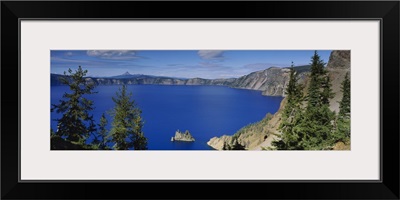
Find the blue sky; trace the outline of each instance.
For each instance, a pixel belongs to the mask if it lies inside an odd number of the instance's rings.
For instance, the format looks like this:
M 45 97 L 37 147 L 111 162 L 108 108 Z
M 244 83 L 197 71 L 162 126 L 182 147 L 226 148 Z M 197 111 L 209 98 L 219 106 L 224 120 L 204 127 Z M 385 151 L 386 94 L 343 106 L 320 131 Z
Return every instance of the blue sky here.
M 128 72 L 131 74 L 141 74 L 161 76 L 192 78 L 196 77 L 205 78 L 226 78 L 237 77 L 268 68 L 273 66 L 278 67 L 290 67 L 292 60 L 296 66 L 309 64 L 315 50 L 86 50 L 51 50 L 51 73 L 61 74 L 69 69 L 75 69 L 79 66 L 89 71 L 88 76 L 98 77 L 119 75 Z M 328 61 L 331 50 L 322 50 L 317 52 L 326 63 Z

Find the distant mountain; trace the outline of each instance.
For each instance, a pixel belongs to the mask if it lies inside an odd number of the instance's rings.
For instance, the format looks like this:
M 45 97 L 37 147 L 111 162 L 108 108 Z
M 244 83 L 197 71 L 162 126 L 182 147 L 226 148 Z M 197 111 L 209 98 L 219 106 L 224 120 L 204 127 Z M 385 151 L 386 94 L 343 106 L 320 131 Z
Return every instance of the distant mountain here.
M 51 86 L 55 86 L 64 85 L 60 82 L 59 78 L 61 77 L 65 77 L 64 75 L 56 74 L 51 73 Z
M 126 72 L 120 75 L 108 77 L 103 77 L 105 78 L 109 78 L 122 79 L 133 78 L 144 77 L 142 76 L 146 77 L 146 75 L 140 74 L 131 74 L 128 72 Z
M 228 87 L 245 89 L 258 90 L 262 91 L 262 95 L 273 96 L 285 96 L 284 92 L 289 79 L 289 68 L 270 67 L 270 68 L 264 70 L 253 72 L 247 75 L 237 78 L 214 79 L 194 78 L 182 78 L 158 76 L 138 74 L 130 74 L 128 71 L 120 75 L 109 77 L 86 77 L 86 81 L 98 85 L 118 85 L 122 84 L 135 85 L 213 85 L 228 86 Z M 311 69 L 307 66 L 300 66 L 295 68 L 299 72 L 300 82 L 304 81 L 305 74 Z M 61 85 L 57 78 L 62 75 L 51 74 L 51 86 Z

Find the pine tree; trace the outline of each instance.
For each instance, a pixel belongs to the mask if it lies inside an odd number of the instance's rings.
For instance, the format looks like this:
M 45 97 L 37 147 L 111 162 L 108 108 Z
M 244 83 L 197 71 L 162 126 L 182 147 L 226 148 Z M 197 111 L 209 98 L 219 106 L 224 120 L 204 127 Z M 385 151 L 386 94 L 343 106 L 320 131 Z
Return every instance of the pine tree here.
M 333 131 L 333 122 L 335 113 L 330 110 L 329 106 L 329 102 L 333 95 L 331 87 L 330 79 L 324 66 L 326 64 L 320 58 L 316 50 L 311 59 L 311 66 L 310 81 L 308 91 L 308 102 L 306 110 L 299 119 L 298 125 L 293 128 L 293 132 L 301 136 L 299 144 L 300 149 L 313 150 L 317 150 L 324 149 L 331 144 Z
M 311 150 L 320 150 L 325 148 L 330 145 L 332 141 L 333 127 L 332 123 L 334 119 L 335 114 L 329 109 L 329 105 L 321 105 L 323 106 L 309 108 L 305 111 L 300 121 L 298 126 L 294 127 L 294 132 L 302 134 L 300 145 L 302 149 Z
M 290 69 L 289 82 L 285 92 L 287 101 L 282 113 L 282 121 L 279 128 L 282 132 L 280 140 L 273 142 L 273 146 L 277 149 L 299 149 L 298 145 L 301 138 L 301 134 L 293 132 L 293 128 L 297 125 L 298 122 L 301 117 L 301 104 L 303 100 L 303 87 L 298 84 L 298 75 L 295 71 L 293 61 Z
M 87 70 L 83 70 L 80 65 L 74 73 L 71 69 L 68 70 L 68 74 L 64 71 L 64 77 L 60 77 L 60 82 L 65 85 L 69 86 L 71 93 L 65 93 L 62 101 L 61 99 L 59 104 L 52 104 L 51 112 L 55 111 L 58 113 L 62 113 L 62 117 L 59 119 L 57 119 L 57 129 L 55 134 L 64 138 L 72 142 L 80 144 L 84 144 L 91 133 L 95 132 L 96 130 L 93 118 L 93 115 L 88 113 L 94 109 L 92 101 L 83 96 L 86 95 L 93 94 L 94 85 L 86 83 L 84 76 L 87 74 Z
M 134 120 L 134 126 L 132 127 L 133 131 L 133 134 L 130 135 L 131 145 L 132 147 L 133 145 L 134 150 L 147 150 L 147 139 L 144 135 L 143 130 L 142 132 L 143 124 L 144 124 L 142 119 L 141 116 L 141 110 L 137 109 L 136 110 L 136 116 Z
M 141 116 L 141 110 L 137 106 L 133 100 L 131 100 L 132 93 L 127 93 L 127 89 L 126 85 L 122 85 L 122 86 L 116 94 L 116 97 L 111 98 L 115 102 L 115 106 L 111 112 L 113 118 L 112 127 L 110 131 L 111 140 L 114 144 L 113 148 L 117 150 L 129 150 L 127 149 L 143 150 L 147 149 L 147 140 L 144 136 L 142 131 L 143 123 Z
M 108 135 L 106 127 L 108 122 L 106 118 L 104 113 L 103 113 L 100 119 L 100 123 L 98 125 L 98 134 L 96 135 L 94 143 L 97 144 L 99 149 L 106 149 L 108 141 L 107 139 L 107 135 Z M 100 138 L 100 139 L 98 138 L 99 136 Z
M 340 107 L 339 105 L 340 110 L 339 113 L 339 117 L 344 118 L 349 118 L 350 116 L 350 84 L 349 73 L 346 73 L 344 81 L 342 83 L 341 91 L 343 92 L 343 96 L 341 101 L 340 102 Z
M 343 92 L 342 101 L 341 99 L 340 104 L 339 106 L 340 110 L 338 115 L 335 139 L 336 139 L 336 143 L 338 141 L 346 142 L 349 141 L 350 137 L 350 84 L 349 73 L 347 73 L 343 82 L 342 83 L 341 91 Z
M 303 89 L 301 85 L 298 84 L 298 79 L 299 81 L 298 74 L 294 68 L 294 63 L 292 62 L 290 70 L 289 78 L 289 82 L 287 87 L 285 93 L 287 96 L 288 104 L 291 105 L 295 105 L 301 101 L 303 97 L 302 92 Z
M 308 108 L 311 108 L 315 106 L 320 106 L 321 104 L 321 94 L 320 87 L 322 84 L 322 76 L 326 74 L 326 72 L 324 68 L 325 63 L 321 60 L 319 55 L 318 54 L 315 50 L 314 54 L 311 59 L 311 65 L 310 82 L 308 90 Z
M 287 104 L 284 109 L 282 116 L 282 121 L 279 129 L 282 131 L 281 140 L 273 143 L 276 149 L 299 150 L 319 150 L 328 148 L 331 145 L 333 136 L 333 124 L 335 113 L 330 110 L 329 103 L 333 96 L 330 79 L 324 67 L 325 64 L 316 51 L 315 51 L 311 61 L 311 72 L 309 76 L 309 83 L 307 99 L 307 107 L 304 111 L 302 108 L 303 97 L 302 96 L 302 88 L 297 91 L 295 89 L 295 76 L 291 73 L 291 83 L 289 83 L 287 90 Z
M 332 84 L 331 85 L 330 77 L 328 76 L 324 76 L 322 80 L 322 86 L 321 101 L 321 105 L 328 105 L 329 107 L 330 102 L 330 98 L 331 100 L 334 96 L 334 93 L 333 93 L 331 88 Z

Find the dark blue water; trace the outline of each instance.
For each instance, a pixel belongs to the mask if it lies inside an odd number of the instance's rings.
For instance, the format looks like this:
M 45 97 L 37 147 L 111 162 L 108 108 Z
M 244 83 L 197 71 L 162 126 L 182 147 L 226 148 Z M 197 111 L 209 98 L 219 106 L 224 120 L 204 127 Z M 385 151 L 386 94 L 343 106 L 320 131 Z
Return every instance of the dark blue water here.
M 145 135 L 148 139 L 148 146 L 149 150 L 212 150 L 206 143 L 213 137 L 226 134 L 231 135 L 242 127 L 260 120 L 269 112 L 274 113 L 278 110 L 282 97 L 274 97 L 262 96 L 260 91 L 236 89 L 220 86 L 176 86 L 154 85 L 129 85 L 127 89 L 133 93 L 133 98 L 142 111 L 142 116 L 145 122 L 143 130 Z M 112 98 L 120 86 L 99 86 L 94 89 L 99 93 L 87 97 L 94 101 L 95 109 L 92 113 L 97 124 L 103 112 L 106 112 L 112 109 L 114 105 Z M 171 142 L 170 139 L 178 129 L 182 131 L 189 130 L 195 139 L 195 142 Z M 64 93 L 69 91 L 68 87 L 64 86 L 51 86 L 51 104 L 58 103 Z M 52 122 L 51 123 L 53 130 L 56 130 L 56 123 L 54 119 L 60 118 L 60 114 L 53 112 L 51 115 Z M 107 117 L 109 123 L 108 130 L 110 129 L 112 118 L 108 115 Z

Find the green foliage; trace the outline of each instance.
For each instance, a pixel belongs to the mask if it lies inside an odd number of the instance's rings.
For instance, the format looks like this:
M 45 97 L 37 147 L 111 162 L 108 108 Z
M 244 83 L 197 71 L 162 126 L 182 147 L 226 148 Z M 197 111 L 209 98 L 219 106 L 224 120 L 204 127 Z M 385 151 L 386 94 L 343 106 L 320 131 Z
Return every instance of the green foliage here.
M 89 145 L 73 142 L 70 141 L 62 138 L 58 135 L 52 135 L 50 138 L 50 146 L 51 150 L 93 150 L 97 149 L 92 145 Z
M 338 119 L 336 127 L 336 132 L 334 138 L 336 142 L 341 141 L 345 143 L 348 143 L 350 140 L 350 118 L 345 118 L 343 119 Z
M 327 81 L 325 75 L 326 75 L 326 71 L 324 68 L 325 63 L 321 60 L 319 54 L 318 56 L 317 51 L 315 51 L 314 54 L 311 59 L 311 67 L 310 82 L 308 90 L 308 108 L 310 108 L 316 106 L 320 106 L 322 103 L 322 96 L 321 85 L 325 85 L 328 81 L 329 84 L 329 78 Z M 329 87 L 328 83 L 325 87 Z
M 129 150 L 127 149 L 143 150 L 147 149 L 147 140 L 144 136 L 142 131 L 143 125 L 143 121 L 141 117 L 141 110 L 137 106 L 133 100 L 131 100 L 132 93 L 127 93 L 127 89 L 126 85 L 122 85 L 122 86 L 116 94 L 116 97 L 111 98 L 115 102 L 115 106 L 111 112 L 111 114 L 113 117 L 112 127 L 110 131 L 111 140 L 114 144 L 113 149 L 120 150 Z
M 335 129 L 334 125 L 335 113 L 330 110 L 329 103 L 333 96 L 330 79 L 324 67 L 325 63 L 320 58 L 316 51 L 315 51 L 311 61 L 311 71 L 309 79 L 308 95 L 306 99 L 303 96 L 302 87 L 298 86 L 297 82 L 297 78 L 292 65 L 288 86 L 286 90 L 287 98 L 287 103 L 282 113 L 282 121 L 279 128 L 282 132 L 279 140 L 273 142 L 272 144 L 275 149 L 290 150 L 318 150 L 329 149 L 334 142 L 335 135 L 334 131 Z M 307 105 L 306 109 L 302 109 L 303 101 L 307 99 Z
M 236 132 L 228 142 L 224 142 L 222 150 L 245 150 L 245 146 L 241 145 L 238 141 L 240 136 L 244 134 L 246 134 L 247 135 L 243 138 L 248 138 L 253 133 L 262 133 L 266 131 L 265 127 L 267 126 L 269 120 L 271 120 L 273 116 L 271 113 L 267 113 L 266 115 L 261 121 L 247 125 Z
M 314 107 L 307 110 L 299 121 L 298 126 L 294 127 L 293 132 L 297 133 L 301 136 L 299 144 L 300 149 L 311 150 L 320 150 L 324 149 L 332 144 L 333 130 L 333 120 L 335 116 L 334 112 L 330 110 L 328 105 L 324 105 L 319 107 Z
M 350 116 L 350 84 L 349 73 L 346 73 L 346 75 L 344 81 L 342 82 L 341 91 L 343 92 L 343 96 L 341 102 L 340 100 L 340 104 L 339 109 L 340 107 L 339 116 L 341 118 L 349 118 Z
M 70 68 L 67 76 L 67 72 L 64 72 L 65 77 L 61 77 L 60 80 L 63 84 L 69 86 L 71 93 L 65 93 L 62 99 L 59 104 L 53 104 L 51 110 L 52 112 L 55 111 L 58 113 L 62 113 L 62 117 L 59 119 L 57 119 L 57 129 L 54 134 L 58 135 L 72 142 L 80 144 L 85 144 L 86 140 L 90 134 L 96 131 L 93 116 L 88 113 L 94 109 L 92 101 L 84 97 L 84 95 L 93 94 L 94 85 L 86 83 L 84 76 L 87 74 L 87 70 L 83 70 L 80 65 L 74 73 Z
M 227 142 L 224 142 L 222 150 L 246 150 L 245 147 L 246 146 L 241 145 L 238 141 L 237 139 L 231 139 L 233 140 L 233 144 L 231 145 L 227 144 Z
M 349 142 L 350 140 L 350 88 L 350 84 L 349 73 L 347 73 L 343 82 L 342 81 L 342 85 L 341 89 L 343 93 L 342 100 L 340 101 L 340 105 L 339 107 L 340 109 L 337 120 L 337 126 L 336 130 L 335 139 L 336 141 Z
M 132 93 L 127 93 L 125 84 L 122 87 L 113 99 L 115 106 L 111 113 L 114 118 L 112 124 L 112 128 L 109 133 L 106 127 L 108 123 L 104 113 L 102 114 L 97 131 L 93 116 L 88 113 L 94 109 L 93 102 L 85 98 L 84 95 L 93 94 L 94 85 L 86 83 L 85 76 L 88 70 L 84 70 L 80 67 L 74 72 L 70 69 L 60 78 L 60 82 L 70 87 L 71 93 L 65 93 L 59 104 L 52 105 L 51 112 L 55 111 L 63 114 L 61 118 L 57 119 L 58 124 L 56 133 L 53 129 L 50 130 L 51 142 L 51 149 L 88 150 L 106 150 L 110 149 L 109 142 L 114 142 L 114 149 L 123 150 L 131 149 L 140 150 L 147 149 L 147 141 L 142 131 L 143 125 L 143 121 L 141 117 L 141 111 L 131 99 Z M 91 135 L 95 138 L 90 144 L 86 144 L 86 140 Z
M 108 132 L 106 128 L 108 122 L 106 118 L 104 113 L 103 113 L 100 119 L 100 123 L 96 126 L 98 126 L 98 130 L 97 134 L 94 135 L 94 139 L 92 143 L 95 146 L 99 149 L 103 150 L 107 148 L 108 138 Z
M 330 102 L 330 98 L 331 100 L 334 96 L 334 93 L 333 93 L 331 88 L 332 86 L 329 75 L 325 77 L 323 77 L 321 85 L 322 89 L 321 98 L 321 105 L 328 105 L 329 107 Z
M 302 86 L 298 84 L 298 72 L 297 74 L 294 68 L 293 61 L 290 70 L 289 82 L 287 87 L 285 93 L 287 96 L 287 102 L 284 110 L 283 111 L 282 116 L 284 120 L 282 121 L 287 121 L 290 117 L 294 116 L 296 111 L 299 110 L 300 107 L 304 97 L 303 96 L 303 91 L 302 93 L 303 88 Z M 286 124 L 281 125 L 285 127 Z
M 241 135 L 250 132 L 260 133 L 264 131 L 264 127 L 267 126 L 268 122 L 273 116 L 271 113 L 267 113 L 265 117 L 260 121 L 259 122 L 251 123 L 240 129 L 233 135 L 233 138 L 237 138 Z
M 301 138 L 301 134 L 294 132 L 294 128 L 298 123 L 299 119 L 301 119 L 302 111 L 301 107 L 303 99 L 304 99 L 302 90 L 304 90 L 302 86 L 298 84 L 298 79 L 297 74 L 294 68 L 293 61 L 290 72 L 289 82 L 287 88 L 286 87 L 287 102 L 282 112 L 282 121 L 279 128 L 282 132 L 282 135 L 279 141 L 274 141 L 272 144 L 275 148 L 280 149 L 299 149 L 299 141 Z

